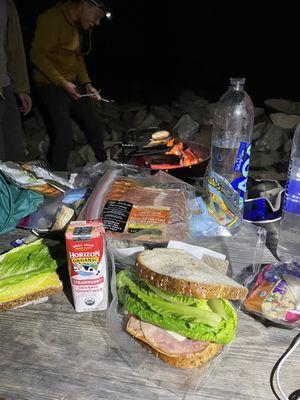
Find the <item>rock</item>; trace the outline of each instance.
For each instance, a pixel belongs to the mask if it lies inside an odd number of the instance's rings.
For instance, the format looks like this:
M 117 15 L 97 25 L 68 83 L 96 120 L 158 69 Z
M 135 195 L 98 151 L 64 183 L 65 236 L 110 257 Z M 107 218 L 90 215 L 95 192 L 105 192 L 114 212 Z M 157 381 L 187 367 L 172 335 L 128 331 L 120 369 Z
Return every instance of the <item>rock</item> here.
M 203 122 L 207 120 L 211 117 L 209 110 L 205 107 L 199 107 L 195 104 L 197 103 L 192 103 L 183 107 L 183 113 L 186 114 L 190 115 L 190 116 L 193 120 L 199 122 L 202 126 L 203 124 Z
M 174 134 L 177 134 L 178 138 L 183 141 L 193 141 L 196 133 L 199 131 L 199 123 L 193 120 L 190 116 L 186 114 L 186 115 L 182 116 L 178 123 L 174 126 L 173 131 Z
M 293 139 L 288 139 L 284 145 L 284 151 L 287 156 L 290 156 L 291 151 L 293 143 Z
M 146 118 L 147 114 L 148 114 L 146 109 L 142 109 L 144 110 L 139 110 L 136 114 L 134 118 L 134 127 L 138 127 L 138 126 L 142 125 L 142 124 Z
M 146 129 L 152 127 L 159 127 L 162 121 L 154 116 L 153 114 L 149 113 L 143 122 L 137 127 L 140 129 Z
M 163 122 L 171 123 L 173 120 L 173 116 L 166 106 L 156 106 L 152 107 L 151 111 L 157 119 L 162 121 Z
M 270 119 L 272 120 L 273 124 L 280 127 L 284 129 L 295 129 L 297 125 L 300 121 L 300 115 L 290 115 L 282 113 L 275 113 L 270 115 Z
M 212 131 L 212 127 L 211 125 L 201 126 L 199 133 L 196 133 L 194 139 L 195 142 L 202 144 L 208 147 L 209 148 L 211 147 Z
M 257 140 L 255 147 L 257 151 L 263 151 L 261 152 L 270 151 L 274 151 L 279 149 L 286 142 L 290 135 L 290 130 L 284 129 L 278 126 L 274 125 L 272 125 L 268 130 L 264 136 Z
M 209 103 L 209 101 L 207 99 L 203 98 L 197 96 L 196 100 L 194 102 L 195 107 L 201 108 L 206 107 Z
M 98 109 L 98 115 L 101 117 L 106 117 L 115 119 L 119 119 L 120 117 L 120 111 L 119 111 L 113 107 L 106 107 L 108 106 L 99 108 Z
M 128 111 L 133 112 L 137 112 L 141 110 L 143 110 L 147 108 L 146 105 L 139 103 L 127 103 L 129 104 L 124 104 L 119 106 L 119 108 L 120 112 L 124 112 Z
M 267 107 L 273 110 L 288 114 L 299 115 L 300 115 L 300 102 L 295 102 L 287 100 L 281 99 L 269 99 L 264 102 L 264 103 Z
M 254 109 L 254 114 L 255 118 L 258 118 L 264 115 L 265 111 L 265 109 L 264 108 L 256 107 Z
M 251 159 L 250 166 L 251 169 L 262 169 L 270 167 L 281 160 L 282 154 L 282 153 L 278 151 L 274 151 L 271 153 L 262 152 L 258 152 L 254 150 L 251 155 Z
M 267 133 L 267 131 L 271 128 L 272 124 L 268 119 L 264 121 L 254 125 L 253 130 L 252 139 L 253 143 L 255 141 Z
M 122 113 L 121 120 L 126 124 L 128 124 L 132 126 L 133 128 L 134 122 L 134 112 L 130 111 L 127 111 Z
M 79 167 L 83 167 L 84 166 L 88 163 L 96 163 L 97 161 L 95 157 L 95 155 L 91 147 L 87 144 L 71 151 L 68 161 L 68 169 L 69 171 Z

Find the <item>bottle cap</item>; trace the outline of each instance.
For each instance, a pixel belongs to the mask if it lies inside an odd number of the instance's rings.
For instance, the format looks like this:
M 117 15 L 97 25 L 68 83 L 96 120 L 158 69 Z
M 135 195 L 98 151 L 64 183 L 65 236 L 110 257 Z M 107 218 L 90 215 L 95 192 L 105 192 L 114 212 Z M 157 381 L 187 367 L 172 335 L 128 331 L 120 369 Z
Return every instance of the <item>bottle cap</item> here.
M 241 77 L 236 77 L 238 78 L 230 78 L 230 85 L 235 87 L 237 89 L 243 88 L 245 84 L 245 78 Z

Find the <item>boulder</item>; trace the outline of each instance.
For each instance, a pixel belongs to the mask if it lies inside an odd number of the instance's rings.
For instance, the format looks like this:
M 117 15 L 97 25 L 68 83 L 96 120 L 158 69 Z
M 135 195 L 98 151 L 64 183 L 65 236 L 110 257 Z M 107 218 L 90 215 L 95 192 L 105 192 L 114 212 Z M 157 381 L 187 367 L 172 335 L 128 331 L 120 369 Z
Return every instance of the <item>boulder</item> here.
M 295 129 L 297 125 L 300 121 L 300 115 L 294 115 L 290 114 L 290 115 L 282 113 L 275 113 L 270 115 L 270 119 L 272 120 L 273 124 L 280 127 L 284 129 Z
M 264 103 L 269 109 L 277 111 L 288 114 L 299 115 L 300 115 L 300 102 L 294 102 L 289 100 L 281 99 L 267 99 Z
M 278 151 L 274 151 L 271 153 L 262 152 L 258 152 L 254 150 L 251 154 L 251 158 L 250 167 L 252 169 L 263 169 L 271 167 L 280 161 L 282 157 L 282 153 Z
M 279 148 L 283 146 L 290 136 L 290 130 L 284 129 L 278 126 L 274 125 L 272 125 L 268 130 L 261 138 L 257 140 L 255 147 L 257 151 L 260 151 L 265 152 L 278 150 Z
M 199 131 L 199 123 L 193 120 L 190 116 L 190 115 L 185 114 L 187 115 L 182 116 L 181 118 L 174 127 L 172 131 L 173 133 L 177 135 L 180 140 L 185 141 L 193 141 L 196 133 Z

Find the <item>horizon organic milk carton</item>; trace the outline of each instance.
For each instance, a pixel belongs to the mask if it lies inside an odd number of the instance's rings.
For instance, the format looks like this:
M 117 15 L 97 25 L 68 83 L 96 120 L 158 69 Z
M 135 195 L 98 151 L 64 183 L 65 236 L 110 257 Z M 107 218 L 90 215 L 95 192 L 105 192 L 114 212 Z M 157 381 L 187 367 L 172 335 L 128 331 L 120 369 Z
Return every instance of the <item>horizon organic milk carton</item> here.
M 105 231 L 102 222 L 96 221 L 75 221 L 69 225 L 65 235 L 70 279 L 75 309 L 78 312 L 84 312 L 100 310 L 106 310 L 108 305 L 108 276 L 106 255 L 105 242 Z

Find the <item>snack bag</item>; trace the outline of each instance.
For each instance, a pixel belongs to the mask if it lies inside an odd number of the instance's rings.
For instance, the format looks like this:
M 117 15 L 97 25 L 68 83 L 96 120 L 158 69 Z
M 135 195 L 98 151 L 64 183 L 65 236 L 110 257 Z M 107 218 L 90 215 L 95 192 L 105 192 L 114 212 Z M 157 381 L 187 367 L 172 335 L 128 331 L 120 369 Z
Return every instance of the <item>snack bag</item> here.
M 257 274 L 252 282 L 248 287 L 250 291 L 247 298 L 244 302 L 244 307 L 246 311 L 253 314 L 276 323 L 289 327 L 293 327 L 300 326 L 300 262 L 280 263 L 270 264 L 266 266 Z

